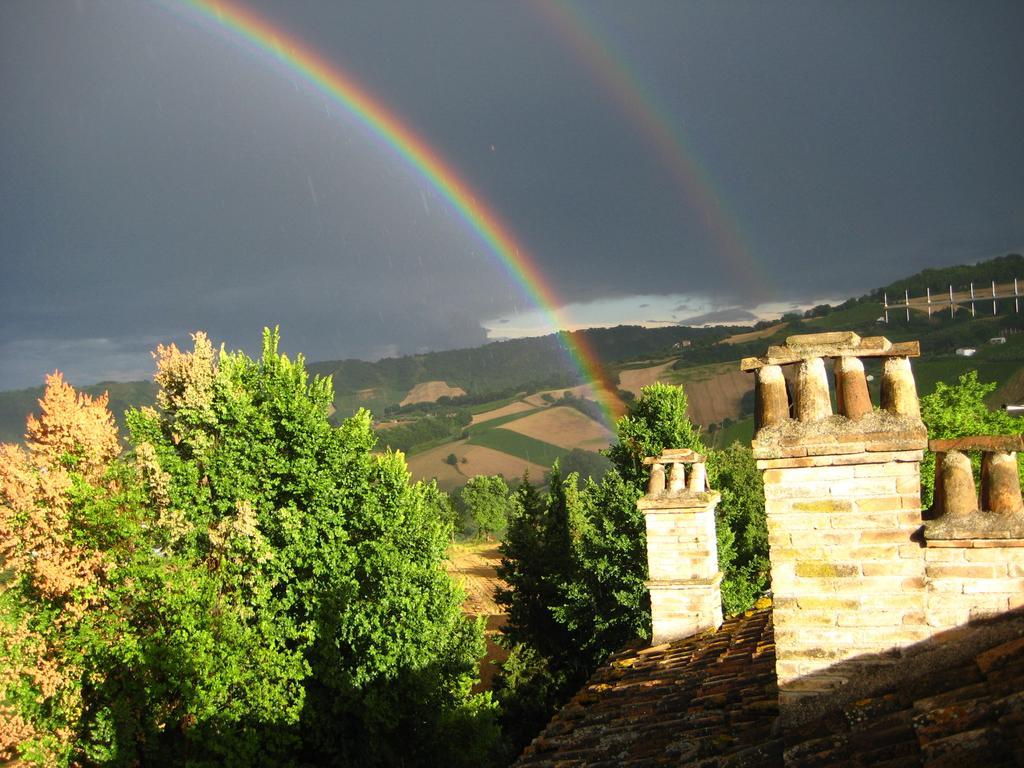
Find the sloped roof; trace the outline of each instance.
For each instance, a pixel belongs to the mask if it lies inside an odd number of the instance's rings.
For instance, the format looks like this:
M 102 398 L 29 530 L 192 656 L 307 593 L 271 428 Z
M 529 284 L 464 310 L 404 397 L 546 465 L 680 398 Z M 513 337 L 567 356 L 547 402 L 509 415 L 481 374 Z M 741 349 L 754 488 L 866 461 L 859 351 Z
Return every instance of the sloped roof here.
M 628 649 L 611 657 L 526 749 L 516 765 L 567 768 L 574 766 L 754 766 L 780 765 L 782 745 L 772 732 L 778 713 L 773 632 L 770 609 L 764 608 L 725 620 L 721 628 L 668 644 L 643 649 Z
M 919 766 L 960 768 L 1024 765 L 1024 614 L 1012 613 L 928 641 L 910 650 L 903 662 L 869 679 L 852 682 L 832 696 L 819 697 L 779 717 L 771 608 L 764 608 L 727 619 L 720 629 L 656 647 L 628 649 L 611 657 L 526 749 L 515 765 L 566 768 L 577 766 L 685 766 L 689 768 L 779 766 L 810 768 L 829 766 Z
M 845 700 L 831 704 L 815 700 L 808 709 L 812 714 L 784 724 L 786 766 L 809 768 L 824 766 L 947 766 L 957 768 L 1024 765 L 1024 621 L 1019 613 L 1010 613 L 978 625 L 959 628 L 944 639 L 941 635 L 911 650 L 915 654 L 884 674 L 866 695 L 852 690 Z

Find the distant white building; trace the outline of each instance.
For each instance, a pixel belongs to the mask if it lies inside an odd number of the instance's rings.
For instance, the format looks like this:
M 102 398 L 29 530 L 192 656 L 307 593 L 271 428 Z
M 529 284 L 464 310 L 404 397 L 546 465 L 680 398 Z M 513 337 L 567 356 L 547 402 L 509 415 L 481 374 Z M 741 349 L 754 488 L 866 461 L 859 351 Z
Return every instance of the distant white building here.
M 959 356 L 967 357 L 971 357 L 975 355 L 977 351 L 975 348 L 966 348 L 956 348 L 955 354 Z

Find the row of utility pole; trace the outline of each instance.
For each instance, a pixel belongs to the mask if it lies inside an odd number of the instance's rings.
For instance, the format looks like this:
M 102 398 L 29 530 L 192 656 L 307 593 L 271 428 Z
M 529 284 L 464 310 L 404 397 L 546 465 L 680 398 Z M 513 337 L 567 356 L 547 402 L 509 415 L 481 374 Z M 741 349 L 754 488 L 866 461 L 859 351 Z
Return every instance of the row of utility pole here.
M 927 311 L 928 317 L 932 316 L 933 311 L 945 311 L 947 305 L 952 318 L 957 309 L 965 309 L 964 305 L 969 304 L 972 318 L 976 316 L 976 303 L 992 301 L 992 314 L 996 315 L 998 311 L 998 300 L 1014 299 L 1014 312 L 1019 312 L 1019 303 L 1020 295 L 1018 287 L 1018 280 L 1014 278 L 1011 291 L 1009 283 L 998 287 L 993 279 L 991 286 L 991 292 L 977 293 L 972 281 L 969 292 L 959 292 L 955 294 L 952 285 L 949 286 L 948 295 L 940 294 L 934 297 L 928 287 L 926 297 L 911 299 L 906 289 L 903 302 L 889 303 L 887 294 L 883 293 L 884 311 L 884 322 L 889 323 L 889 310 L 905 310 L 908 323 L 911 309 Z

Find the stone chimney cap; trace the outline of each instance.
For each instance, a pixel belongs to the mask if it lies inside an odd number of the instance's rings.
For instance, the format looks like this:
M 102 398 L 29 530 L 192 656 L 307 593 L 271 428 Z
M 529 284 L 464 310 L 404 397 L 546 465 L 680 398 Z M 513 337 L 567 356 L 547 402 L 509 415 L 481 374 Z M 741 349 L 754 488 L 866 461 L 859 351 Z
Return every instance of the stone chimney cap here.
M 930 450 L 937 453 L 941 452 L 971 450 L 979 450 L 989 452 L 997 451 L 1006 452 L 1024 451 L 1024 435 L 1011 435 L 1007 436 L 972 436 L 950 439 L 936 439 L 930 440 L 928 445 Z
M 826 345 L 859 346 L 863 339 L 856 333 L 851 331 L 836 331 L 793 335 L 786 338 L 786 347 L 814 347 Z M 882 337 L 873 337 L 882 339 L 886 349 L 892 344 Z
M 644 458 L 642 463 L 645 465 L 678 463 L 701 463 L 706 461 L 706 457 L 690 449 L 665 449 L 659 457 L 648 457 Z
M 768 365 L 784 365 L 819 357 L 825 358 L 846 357 L 918 357 L 920 353 L 919 341 L 898 342 L 894 343 L 883 337 L 867 337 L 863 338 L 852 332 L 829 332 L 823 333 L 795 335 L 788 337 L 784 346 L 769 346 L 766 356 L 743 358 L 740 366 L 742 371 L 753 371 Z

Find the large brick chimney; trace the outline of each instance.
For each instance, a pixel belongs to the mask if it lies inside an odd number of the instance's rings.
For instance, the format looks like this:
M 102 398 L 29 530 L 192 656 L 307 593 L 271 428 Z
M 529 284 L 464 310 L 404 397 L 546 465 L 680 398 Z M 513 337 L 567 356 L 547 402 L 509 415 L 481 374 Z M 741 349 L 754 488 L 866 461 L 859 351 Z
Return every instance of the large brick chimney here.
M 702 630 L 718 628 L 723 621 L 720 588 L 721 574 L 718 568 L 716 531 L 714 512 L 721 495 L 707 488 L 705 457 L 688 449 L 665 450 L 660 456 L 644 459 L 651 468 L 648 493 L 638 501 L 638 507 L 645 515 L 649 572 L 648 588 L 651 600 L 653 632 L 652 643 L 656 645 L 691 635 Z
M 933 441 L 931 448 L 938 453 L 935 507 L 923 516 L 920 499 L 920 464 L 927 441 L 909 360 L 919 354 L 918 342 L 895 343 L 845 332 L 791 336 L 784 346 L 770 347 L 765 357 L 744 359 L 742 369 L 756 372 L 757 431 L 752 447 L 764 480 L 771 563 L 778 681 L 783 712 L 794 701 L 833 690 L 855 678 L 861 681 L 900 661 L 920 641 L 955 643 L 955 629 L 980 618 L 1024 605 L 1024 514 L 1015 451 L 1024 446 L 1020 438 L 966 438 L 956 441 Z M 862 358 L 882 357 L 881 408 L 875 411 L 870 400 Z M 970 461 L 963 451 L 982 451 L 981 500 L 976 496 Z M 834 414 L 824 360 L 833 360 L 838 414 Z M 791 398 L 781 367 L 797 366 Z
M 742 369 L 756 371 L 757 432 L 752 447 L 763 475 L 771 560 L 778 679 L 781 701 L 832 689 L 877 660 L 926 637 L 923 558 L 913 537 L 921 525 L 920 466 L 927 440 L 908 358 L 919 355 L 918 342 L 894 344 L 881 337 L 862 339 L 852 332 L 790 336 L 785 346 L 770 347 L 765 357 L 744 359 Z M 883 357 L 881 411 L 872 409 L 862 358 Z M 833 360 L 838 414 L 834 414 L 824 360 Z M 791 404 L 782 366 L 797 366 Z

